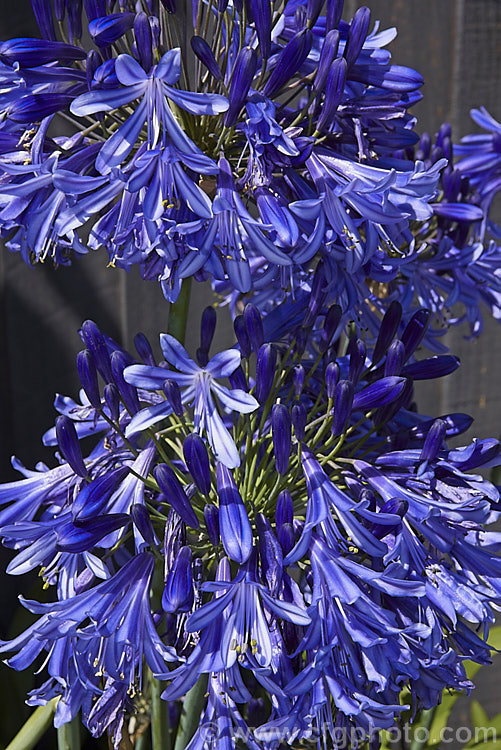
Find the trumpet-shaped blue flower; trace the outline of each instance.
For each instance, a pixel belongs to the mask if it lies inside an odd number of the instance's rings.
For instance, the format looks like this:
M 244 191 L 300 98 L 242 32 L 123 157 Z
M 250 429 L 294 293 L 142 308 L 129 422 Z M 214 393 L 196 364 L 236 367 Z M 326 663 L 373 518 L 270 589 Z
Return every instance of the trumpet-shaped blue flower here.
M 258 403 L 253 396 L 240 389 L 229 389 L 216 381 L 220 378 L 226 378 L 232 374 L 240 364 L 240 353 L 235 349 L 231 349 L 214 356 L 204 368 L 199 367 L 188 355 L 185 349 L 170 334 L 162 334 L 161 339 L 162 350 L 167 361 L 175 367 L 177 371 L 143 365 L 133 365 L 125 370 L 126 381 L 145 390 L 160 390 L 167 379 L 174 381 L 182 388 L 182 403 L 193 403 L 194 411 L 194 425 L 197 432 L 206 432 L 210 444 L 217 459 L 230 468 L 238 466 L 240 462 L 239 452 L 218 411 L 214 399 L 214 395 L 226 409 L 240 413 L 249 413 L 258 408 Z M 172 413 L 172 406 L 165 400 L 141 411 L 133 418 L 127 428 L 126 434 L 132 435 L 151 426 Z
M 113 111 L 137 99 L 142 99 L 133 114 L 103 145 L 96 160 L 96 167 L 100 173 L 106 174 L 123 162 L 133 149 L 146 122 L 148 129 L 148 147 L 154 148 L 165 139 L 170 142 L 182 153 L 196 156 L 212 171 L 214 166 L 211 160 L 206 158 L 182 130 L 173 114 L 170 102 L 188 112 L 196 114 L 217 114 L 226 110 L 229 104 L 224 97 L 214 94 L 194 93 L 173 88 L 180 75 L 180 49 L 176 48 L 165 53 L 159 63 L 148 73 L 130 55 L 119 55 L 115 62 L 115 72 L 119 83 L 123 86 L 115 89 L 95 90 L 80 96 L 71 104 L 71 111 L 76 115 L 85 116 L 99 112 Z

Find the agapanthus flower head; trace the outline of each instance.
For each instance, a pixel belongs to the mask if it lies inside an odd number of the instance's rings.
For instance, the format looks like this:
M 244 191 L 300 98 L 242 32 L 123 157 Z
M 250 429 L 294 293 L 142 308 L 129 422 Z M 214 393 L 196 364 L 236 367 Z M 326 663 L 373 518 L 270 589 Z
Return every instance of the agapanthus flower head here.
M 45 659 L 49 679 L 32 693 L 29 702 L 42 704 L 60 695 L 55 721 L 59 725 L 80 714 L 95 736 L 107 730 L 118 747 L 125 719 L 141 705 L 148 710 L 150 676 L 167 682 L 163 690 L 166 711 L 196 685 L 207 686 L 201 723 L 189 747 L 204 748 L 206 720 L 217 726 L 211 747 L 242 731 L 253 750 L 275 750 L 277 743 L 307 740 L 314 732 L 327 744 L 341 727 L 365 734 L 390 726 L 408 705 L 399 698 L 404 686 L 411 690 L 415 709 L 436 706 L 444 688 L 470 689 L 463 661 L 489 661 L 488 629 L 501 602 L 501 563 L 498 556 L 499 534 L 485 527 L 499 516 L 499 490 L 475 471 L 501 462 L 497 440 L 476 440 L 461 448 L 449 448 L 447 442 L 471 424 L 465 414 L 442 415 L 437 419 L 415 411 L 412 380 L 451 373 L 459 363 L 449 355 L 415 359 L 431 316 L 421 309 L 404 326 L 401 307 L 395 301 L 382 321 L 374 348 L 354 336 L 342 346 L 337 331 L 344 312 L 337 307 L 325 314 L 312 299 L 302 320 L 284 329 L 276 312 L 263 321 L 255 307 L 249 306 L 236 326 L 240 346 L 210 356 L 215 314 L 204 312 L 198 365 L 172 335 L 161 334 L 163 360 L 156 362 L 145 336 L 136 337 L 138 355 L 128 353 L 89 321 L 81 329 L 86 348 L 78 357 L 82 403 L 58 396 L 56 426 L 45 434 L 44 443 L 58 448 L 59 465 L 30 472 L 17 463 L 25 478 L 0 487 L 0 537 L 15 553 L 8 572 L 18 575 L 38 567 L 53 595 L 48 602 L 22 601 L 39 619 L 18 637 L 0 644 L 12 667 L 20 670 Z M 176 397 L 166 382 L 180 387 Z
M 169 300 L 174 301 L 186 276 L 226 283 L 235 294 L 259 295 L 264 279 L 276 278 L 272 303 L 297 290 L 296 277 L 307 274 L 323 255 L 350 274 L 365 268 L 376 253 L 379 265 L 399 247 L 410 222 L 429 218 L 443 159 L 427 166 L 393 158 L 392 151 L 409 148 L 417 141 L 409 109 L 419 97 L 420 74 L 392 63 L 384 47 L 394 35 L 371 27 L 369 10 L 361 7 L 350 21 L 341 20 L 343 2 L 322 11 L 323 3 L 291 0 L 280 10 L 267 0 L 241 3 L 146 3 L 140 8 L 128 0 L 116 7 L 107 3 L 37 3 L 33 6 L 43 39 L 15 39 L 1 43 L 0 146 L 0 228 L 10 250 L 20 253 L 29 264 L 49 258 L 67 264 L 72 254 L 106 247 L 112 265 L 127 269 L 138 264 L 145 279 L 157 279 Z M 57 133 L 64 119 L 64 136 Z

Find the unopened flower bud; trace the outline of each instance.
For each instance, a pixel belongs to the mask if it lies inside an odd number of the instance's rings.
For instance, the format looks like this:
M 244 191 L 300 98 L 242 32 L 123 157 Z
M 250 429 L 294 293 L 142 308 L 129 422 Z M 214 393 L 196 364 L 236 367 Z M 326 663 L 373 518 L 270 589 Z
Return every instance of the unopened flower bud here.
M 183 445 L 183 453 L 187 467 L 197 487 L 202 494 L 208 496 L 211 489 L 211 480 L 209 458 L 205 444 L 201 437 L 196 433 L 192 433 L 185 438 Z
M 74 424 L 67 416 L 61 415 L 56 418 L 55 423 L 57 443 L 64 458 L 76 474 L 82 477 L 86 477 L 88 473 L 84 463 L 78 438 Z

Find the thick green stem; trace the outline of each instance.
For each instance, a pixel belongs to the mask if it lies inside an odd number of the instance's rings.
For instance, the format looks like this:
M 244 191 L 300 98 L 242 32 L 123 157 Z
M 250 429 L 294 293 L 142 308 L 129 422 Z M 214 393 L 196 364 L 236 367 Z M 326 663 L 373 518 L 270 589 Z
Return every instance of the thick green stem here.
M 188 692 L 184 700 L 180 721 L 175 743 L 174 750 L 185 750 L 200 724 L 202 710 L 205 700 L 208 679 L 208 675 L 202 675 L 194 686 Z
M 55 698 L 44 706 L 38 707 L 32 714 L 5 750 L 32 750 L 47 731 L 51 725 L 56 708 L 58 698 Z
M 420 738 L 414 737 L 412 740 L 410 746 L 410 750 L 422 750 L 426 747 L 429 737 L 429 730 L 436 712 L 436 707 L 423 710 L 419 722 L 414 726 L 414 730 L 424 728 L 425 730 Z
M 180 343 L 184 344 L 185 340 L 190 298 L 191 284 L 191 278 L 187 278 L 183 280 L 180 293 L 176 302 L 170 304 L 168 324 L 168 333 L 175 337 Z
M 80 750 L 81 745 L 80 738 L 80 722 L 78 716 L 71 721 L 59 727 L 57 731 L 58 745 L 58 750 Z
M 168 706 L 166 702 L 161 699 L 161 694 L 165 686 L 150 673 L 151 720 L 152 750 L 171 750 L 172 745 L 169 721 Z

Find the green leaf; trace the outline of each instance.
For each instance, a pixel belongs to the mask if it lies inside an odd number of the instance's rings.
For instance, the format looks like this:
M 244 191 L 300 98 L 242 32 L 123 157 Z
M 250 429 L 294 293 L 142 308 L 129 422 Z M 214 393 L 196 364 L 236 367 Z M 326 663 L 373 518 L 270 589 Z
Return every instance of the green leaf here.
M 478 750 L 501 750 L 501 738 L 496 740 L 490 740 L 484 743 L 479 743 L 474 745 L 470 744 L 464 746 L 463 750 L 474 748 L 478 748 Z
M 194 686 L 189 690 L 184 699 L 180 721 L 175 743 L 174 750 L 185 750 L 199 725 L 206 694 L 208 678 L 208 675 L 202 675 Z
M 496 731 L 497 734 L 501 734 L 501 713 L 499 713 L 491 719 L 489 719 L 489 722 L 488 726 Z
M 489 717 L 481 705 L 477 700 L 472 700 L 470 710 L 471 720 L 474 727 L 488 727 L 490 723 Z
M 381 742 L 380 750 L 392 750 L 391 737 L 391 733 L 385 730 L 381 730 L 380 734 Z
M 442 730 L 450 724 L 449 719 L 454 706 L 461 693 L 455 691 L 453 692 L 445 692 L 442 697 L 442 702 L 437 708 L 431 724 L 429 738 L 427 742 L 427 748 L 432 748 L 440 744 Z
M 169 715 L 167 702 L 161 699 L 161 694 L 165 687 L 165 683 L 157 680 L 149 669 L 151 701 L 151 722 L 152 750 L 171 750 L 172 743 L 171 740 L 171 730 L 169 724 Z
M 32 750 L 50 727 L 55 713 L 58 698 L 55 698 L 44 706 L 39 706 L 32 714 L 14 738 L 7 747 L 6 750 Z
M 501 485 L 501 466 L 495 466 L 491 471 L 490 477 L 490 481 L 494 484 L 499 485 Z

